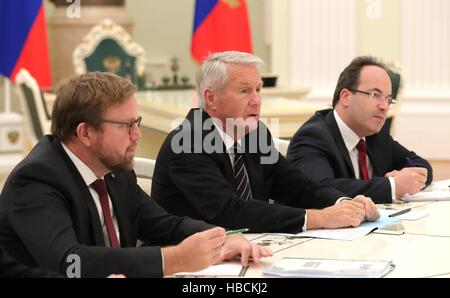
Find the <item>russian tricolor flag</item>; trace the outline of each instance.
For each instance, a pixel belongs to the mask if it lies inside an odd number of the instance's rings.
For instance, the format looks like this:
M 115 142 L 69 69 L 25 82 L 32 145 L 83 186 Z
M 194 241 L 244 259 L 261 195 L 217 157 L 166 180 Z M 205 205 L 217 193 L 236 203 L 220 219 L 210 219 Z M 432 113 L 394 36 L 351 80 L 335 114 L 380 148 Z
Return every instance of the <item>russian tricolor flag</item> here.
M 252 53 L 252 46 L 251 35 L 246 2 L 245 0 L 196 0 L 193 36 L 191 46 L 192 57 L 199 63 L 211 53 L 232 50 Z
M 47 39 L 47 34 L 45 22 L 45 15 L 42 0 L 0 0 L 0 38 L 1 42 L 0 51 L 0 74 L 10 78 L 13 82 L 18 71 L 22 68 L 27 69 L 31 75 L 35 78 L 41 88 L 48 88 L 52 85 L 51 81 Z

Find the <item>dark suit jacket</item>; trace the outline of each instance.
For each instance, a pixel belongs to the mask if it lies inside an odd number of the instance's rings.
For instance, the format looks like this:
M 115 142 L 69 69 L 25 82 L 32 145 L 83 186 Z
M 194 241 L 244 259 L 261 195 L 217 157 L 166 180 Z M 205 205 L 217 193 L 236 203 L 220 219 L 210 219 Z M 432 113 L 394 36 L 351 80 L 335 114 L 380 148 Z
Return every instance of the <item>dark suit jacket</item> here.
M 337 198 L 344 196 L 341 192 L 329 187 L 321 186 L 309 180 L 287 162 L 285 158 L 272 146 L 278 160 L 273 164 L 261 164 L 261 157 L 270 155 L 267 151 L 261 150 L 259 145 L 257 152 L 251 153 L 247 150 L 243 157 L 250 181 L 253 198 L 245 201 L 238 196 L 233 188 L 234 174 L 230 159 L 222 140 L 214 126 L 202 130 L 202 125 L 209 118 L 208 114 L 198 109 L 192 109 L 182 125 L 170 133 L 163 144 L 157 158 L 152 183 L 152 196 L 163 207 L 170 212 L 179 215 L 185 215 L 229 228 L 250 228 L 251 232 L 299 232 L 303 226 L 305 212 L 303 208 L 320 208 L 334 204 Z M 176 146 L 172 146 L 172 142 L 177 143 L 182 130 L 186 136 L 191 136 L 192 144 L 187 138 L 183 144 L 190 152 L 195 152 L 194 143 L 199 145 L 197 149 L 199 153 L 177 152 Z M 219 143 L 214 143 L 219 150 L 210 153 L 201 146 L 202 142 L 211 143 L 212 135 Z M 260 125 L 267 133 L 264 142 L 271 141 L 271 135 L 262 123 Z M 246 136 L 245 144 L 249 145 L 249 140 L 255 131 Z M 268 204 L 270 198 L 282 204 Z M 263 138 L 261 134 L 257 137 Z
M 1 248 L 0 251 L 0 278 L 56 278 L 63 277 L 55 272 L 47 271 L 38 268 L 33 268 L 21 264 L 7 255 Z
M 372 198 L 375 203 L 390 203 L 392 199 L 390 183 L 384 176 L 388 172 L 408 167 L 406 157 L 412 158 L 416 166 L 428 168 L 427 186 L 432 180 L 432 168 L 428 162 L 394 140 L 387 129 L 382 129 L 379 133 L 366 137 L 367 152 L 374 170 L 374 177 L 366 181 L 357 179 L 347 150 L 333 114 L 332 108 L 318 112 L 299 128 L 291 140 L 288 150 L 287 159 L 311 179 L 322 182 L 328 183 L 352 197 L 358 194 L 363 194 Z
M 18 164 L 7 179 L 0 197 L 0 244 L 18 261 L 31 266 L 39 265 L 46 269 L 54 270 L 66 275 L 66 268 L 74 263 L 71 258 L 67 259 L 70 254 L 78 254 L 81 259 L 81 277 L 105 277 L 111 273 L 122 273 L 128 276 L 162 276 L 162 259 L 159 245 L 173 244 L 196 232 L 210 228 L 211 225 L 186 218 L 175 217 L 169 214 L 139 188 L 133 171 L 126 171 L 105 176 L 109 194 L 116 214 L 120 233 L 120 241 L 123 248 L 115 249 L 106 247 L 98 213 L 91 195 L 81 176 L 75 166 L 65 152 L 58 140 L 51 136 L 45 136 L 22 162 Z M 135 243 L 138 239 L 150 246 L 137 248 Z

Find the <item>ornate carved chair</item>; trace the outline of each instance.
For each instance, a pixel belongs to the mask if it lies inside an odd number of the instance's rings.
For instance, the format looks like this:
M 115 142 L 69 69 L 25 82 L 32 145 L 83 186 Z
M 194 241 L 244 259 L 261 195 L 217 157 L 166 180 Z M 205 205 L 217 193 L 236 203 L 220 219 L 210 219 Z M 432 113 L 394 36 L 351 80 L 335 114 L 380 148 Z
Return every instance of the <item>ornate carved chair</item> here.
M 286 156 L 290 141 L 278 138 L 273 137 L 274 145 L 277 150 L 284 156 Z
M 134 160 L 134 168 L 133 168 L 137 177 L 137 181 L 141 188 L 148 194 L 150 194 L 153 175 L 155 164 L 155 160 L 139 157 L 135 157 Z
M 385 130 L 385 129 L 389 130 L 392 134 L 395 122 L 395 118 L 399 110 L 399 97 L 400 91 L 402 83 L 401 80 L 402 77 L 401 72 L 401 68 L 398 62 L 391 62 L 386 64 L 388 69 L 387 72 L 391 80 L 392 88 L 392 95 L 397 101 L 396 105 L 390 112 L 390 116 L 386 120 L 385 124 L 382 129 Z
M 93 27 L 83 39 L 82 43 L 76 47 L 73 53 L 73 61 L 76 73 L 79 74 L 92 71 L 106 71 L 115 73 L 123 77 L 129 77 L 133 83 L 138 84 L 138 79 L 143 76 L 145 68 L 145 51 L 140 45 L 133 41 L 130 35 L 120 26 L 110 19 L 103 19 L 100 23 Z

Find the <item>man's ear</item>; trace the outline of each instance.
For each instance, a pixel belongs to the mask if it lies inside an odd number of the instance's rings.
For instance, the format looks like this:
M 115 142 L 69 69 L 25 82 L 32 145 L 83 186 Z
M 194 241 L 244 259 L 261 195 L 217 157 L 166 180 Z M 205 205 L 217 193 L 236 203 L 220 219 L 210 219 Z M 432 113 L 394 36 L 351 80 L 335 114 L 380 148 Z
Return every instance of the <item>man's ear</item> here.
M 95 129 L 84 122 L 82 122 L 78 124 L 76 128 L 76 136 L 84 145 L 89 147 L 90 146 L 92 142 L 91 141 L 93 134 L 93 130 Z
M 205 89 L 204 95 L 205 101 L 205 106 L 206 110 L 212 111 L 216 111 L 217 110 L 216 97 L 214 92 L 210 89 Z
M 340 93 L 340 97 L 339 101 L 344 107 L 348 107 L 350 105 L 352 92 L 345 88 L 343 88 Z

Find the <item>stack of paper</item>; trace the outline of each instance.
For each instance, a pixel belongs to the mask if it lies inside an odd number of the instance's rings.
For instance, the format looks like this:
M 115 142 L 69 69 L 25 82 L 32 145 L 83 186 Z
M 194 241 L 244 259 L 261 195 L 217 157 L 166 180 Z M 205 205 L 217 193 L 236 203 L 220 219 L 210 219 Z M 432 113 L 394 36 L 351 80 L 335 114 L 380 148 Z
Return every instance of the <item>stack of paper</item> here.
M 450 200 L 450 188 L 449 181 L 444 181 L 433 183 L 427 187 L 423 190 L 413 195 L 409 195 L 407 194 L 402 197 L 402 200 L 408 202 L 431 201 L 443 201 Z
M 450 200 L 450 191 L 448 190 L 435 190 L 431 191 L 423 191 L 419 192 L 414 195 L 409 195 L 407 194 L 402 197 L 402 200 L 408 202 L 430 201 L 445 201 Z
M 377 278 L 385 275 L 394 269 L 395 265 L 390 261 L 341 260 L 331 259 L 295 258 L 297 257 L 285 257 L 274 264 L 274 266 L 268 269 L 264 270 L 264 274 L 285 277 L 305 277 L 320 278 L 324 277 L 335 278 Z

